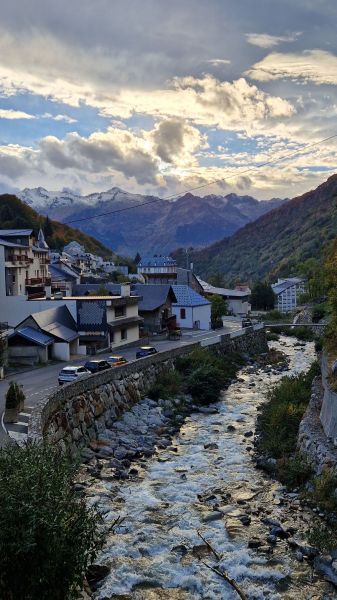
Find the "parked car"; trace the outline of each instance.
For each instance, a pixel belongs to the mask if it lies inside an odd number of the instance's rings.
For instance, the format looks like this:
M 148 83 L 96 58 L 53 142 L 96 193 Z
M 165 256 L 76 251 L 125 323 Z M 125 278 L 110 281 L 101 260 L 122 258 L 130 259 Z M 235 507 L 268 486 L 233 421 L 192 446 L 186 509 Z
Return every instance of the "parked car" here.
M 248 319 L 243 319 L 242 322 L 242 326 L 243 328 L 252 326 L 253 324 L 251 320 L 251 319 L 246 318 Z
M 143 346 L 139 348 L 139 349 L 136 353 L 136 357 L 137 359 L 155 354 L 159 351 L 156 350 L 156 348 L 149 346 Z
M 107 360 L 110 364 L 110 365 L 114 367 L 126 364 L 128 361 L 125 357 L 121 356 L 109 356 L 107 359 Z
M 96 373 L 109 369 L 112 365 L 106 360 L 100 359 L 102 360 L 96 359 L 92 359 L 94 360 L 87 361 L 84 366 L 87 369 L 92 373 Z
M 58 375 L 58 379 L 59 385 L 77 380 L 77 379 L 91 374 L 89 370 L 83 366 L 67 366 L 62 369 Z

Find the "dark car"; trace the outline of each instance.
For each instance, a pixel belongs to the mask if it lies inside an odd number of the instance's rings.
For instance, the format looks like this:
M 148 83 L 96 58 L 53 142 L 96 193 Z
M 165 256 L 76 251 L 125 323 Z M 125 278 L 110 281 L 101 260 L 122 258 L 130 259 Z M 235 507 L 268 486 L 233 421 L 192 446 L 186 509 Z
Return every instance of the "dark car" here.
M 251 320 L 251 319 L 246 318 L 248 319 L 243 319 L 242 322 L 242 328 L 249 327 L 253 325 L 253 324 Z
M 95 373 L 106 370 L 111 368 L 111 364 L 105 360 L 100 360 L 96 359 L 98 360 L 91 360 L 86 362 L 84 366 L 87 369 L 92 373 Z
M 156 348 L 149 346 L 143 346 L 139 348 L 139 349 L 136 353 L 136 357 L 137 359 L 155 354 L 159 351 L 156 350 Z

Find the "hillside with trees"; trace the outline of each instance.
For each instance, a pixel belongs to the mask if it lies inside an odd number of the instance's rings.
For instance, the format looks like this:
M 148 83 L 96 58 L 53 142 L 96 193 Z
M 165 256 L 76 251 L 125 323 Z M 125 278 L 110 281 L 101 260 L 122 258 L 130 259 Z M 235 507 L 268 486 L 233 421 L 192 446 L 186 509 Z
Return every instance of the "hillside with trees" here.
M 13 195 L 8 194 L 4 194 L 0 196 L 0 229 L 9 229 L 32 228 L 36 234 L 41 226 L 44 232 L 49 248 L 57 250 L 62 249 L 70 241 L 75 240 L 84 246 L 87 251 L 105 257 L 111 257 L 112 251 L 94 238 L 80 231 L 69 226 L 50 219 L 48 216 L 42 216 L 23 202 Z
M 313 257 L 319 264 L 324 260 L 324 254 L 330 243 L 337 235 L 337 175 L 333 175 L 316 189 L 293 199 L 242 228 L 232 236 L 199 251 L 190 250 L 189 259 L 194 265 L 194 271 L 204 279 L 216 274 L 223 276 L 228 286 L 238 281 L 249 282 L 297 274 L 300 265 Z M 186 264 L 186 251 L 182 249 L 172 253 L 180 265 Z

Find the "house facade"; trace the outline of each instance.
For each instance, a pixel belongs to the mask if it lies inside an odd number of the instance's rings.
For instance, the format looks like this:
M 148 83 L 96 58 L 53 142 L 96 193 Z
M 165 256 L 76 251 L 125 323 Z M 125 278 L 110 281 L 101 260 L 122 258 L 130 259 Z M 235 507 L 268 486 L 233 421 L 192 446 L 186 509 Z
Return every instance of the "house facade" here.
M 172 307 L 176 299 L 172 286 L 167 284 L 135 284 L 131 287 L 140 298 L 139 305 L 139 313 L 143 320 L 143 327 L 144 333 L 158 333 L 167 330 L 172 319 L 173 314 Z
M 49 263 L 49 250 L 41 230 L 39 232 L 37 240 L 34 238 L 32 229 L 15 229 L 11 230 L 0 230 L 0 296 L 21 296 L 31 298 L 45 295 L 50 290 L 51 282 L 48 269 Z
M 222 297 L 227 301 L 228 307 L 228 312 L 236 316 L 247 316 L 251 310 L 251 305 L 250 300 L 251 290 L 246 286 L 239 286 L 234 289 L 215 287 L 198 278 L 198 280 L 202 287 L 205 294 L 210 295 L 218 295 Z
M 112 348 L 121 346 L 135 342 L 139 339 L 139 328 L 143 321 L 138 312 L 138 308 L 140 299 L 137 295 L 130 295 L 130 285 L 121 285 L 119 294 L 103 296 L 94 295 L 92 290 L 89 295 L 75 296 L 66 299 L 70 301 L 76 301 L 77 325 L 80 341 L 80 345 L 86 348 L 87 353 L 95 354 L 98 351 L 108 348 Z
M 298 303 L 298 299 L 299 295 L 305 293 L 306 289 L 306 281 L 302 278 L 292 277 L 294 278 L 281 279 L 279 278 L 277 283 L 271 285 L 276 299 L 276 306 L 277 310 L 282 313 L 286 313 L 296 309 Z
M 172 257 L 158 256 L 152 256 L 150 257 L 145 257 L 141 259 L 137 266 L 137 273 L 144 277 L 145 282 L 149 284 L 171 284 L 176 283 L 177 277 L 177 267 L 176 262 Z
M 8 337 L 8 352 L 10 361 L 32 364 L 40 362 L 46 362 L 50 359 L 69 361 L 72 355 L 79 355 L 79 337 L 76 322 L 70 312 L 66 305 L 60 305 L 39 312 L 33 313 L 23 320 Z
M 211 329 L 211 303 L 205 298 L 186 285 L 176 285 L 172 286 L 177 302 L 172 305 L 172 312 L 176 317 L 176 325 L 181 328 L 207 330 Z

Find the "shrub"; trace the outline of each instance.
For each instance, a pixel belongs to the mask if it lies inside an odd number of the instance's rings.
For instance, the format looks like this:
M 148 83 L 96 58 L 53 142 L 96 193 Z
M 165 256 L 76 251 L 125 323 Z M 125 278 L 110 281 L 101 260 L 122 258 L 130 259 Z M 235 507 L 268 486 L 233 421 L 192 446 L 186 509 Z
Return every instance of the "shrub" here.
M 313 489 L 312 496 L 313 500 L 323 509 L 329 511 L 337 511 L 337 476 L 330 468 L 326 468 L 320 476 L 315 478 L 313 481 L 314 491 Z
M 0 452 L 0 597 L 4 600 L 75 600 L 78 596 L 78 588 L 82 587 L 84 572 L 95 556 L 102 539 L 97 533 L 98 517 L 94 511 L 86 507 L 85 501 L 77 496 L 72 484 L 75 468 L 69 457 L 62 456 L 53 448 L 38 444 L 29 444 L 24 447 L 8 446 Z
M 263 318 L 264 321 L 269 321 L 273 322 L 274 321 L 289 321 L 289 315 L 282 313 L 275 309 L 266 313 Z
M 260 450 L 275 458 L 282 458 L 294 452 L 296 448 L 297 437 L 299 425 L 307 406 L 310 397 L 312 380 L 320 372 L 318 363 L 314 363 L 306 374 L 300 374 L 296 376 L 282 378 L 280 382 L 270 390 L 267 397 L 268 401 L 262 408 L 261 414 L 259 415 L 257 425 L 258 429 L 261 434 L 259 445 Z
M 337 547 L 337 537 L 335 529 L 321 524 L 315 526 L 310 529 L 308 535 L 308 540 L 309 544 L 318 549 L 322 553 L 328 553 L 333 550 Z
M 186 391 L 201 403 L 206 404 L 217 401 L 221 391 L 224 387 L 226 382 L 226 378 L 223 372 L 216 366 L 204 364 L 193 371 L 188 375 L 185 383 Z
M 314 323 L 316 323 L 322 319 L 324 318 L 327 313 L 327 305 L 323 303 L 321 304 L 317 304 L 312 307 L 312 319 Z
M 282 484 L 292 488 L 302 487 L 310 478 L 312 474 L 312 469 L 309 463 L 300 455 L 297 453 L 290 458 L 283 458 L 278 461 L 277 468 L 277 475 Z
M 279 339 L 279 334 L 273 331 L 267 331 L 266 333 L 267 341 L 278 341 Z
M 9 385 L 6 395 L 6 409 L 18 409 L 25 399 L 25 397 L 22 386 L 18 385 L 17 383 L 12 381 Z
M 176 397 L 181 391 L 182 387 L 182 383 L 181 374 L 176 370 L 163 374 L 158 377 L 156 382 L 155 382 L 147 393 L 148 397 L 154 400 L 162 399 L 166 399 Z
M 176 367 L 181 373 L 183 377 L 183 389 L 190 394 L 197 400 L 203 403 L 213 402 L 218 400 L 220 392 L 235 376 L 238 369 L 244 362 L 242 358 L 238 353 L 233 353 L 224 355 L 218 354 L 213 348 L 199 348 L 193 350 L 190 354 L 178 358 L 176 362 Z

